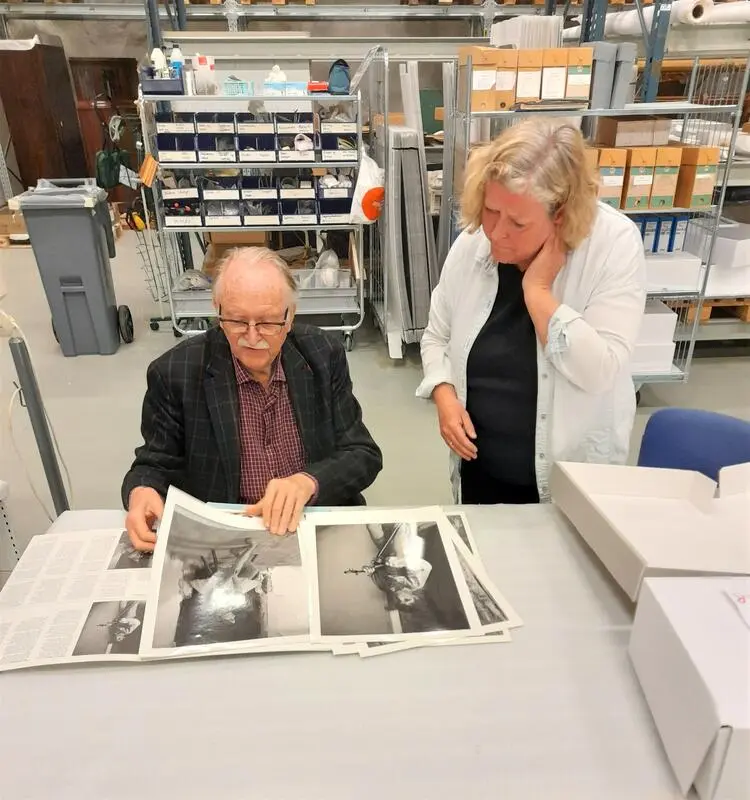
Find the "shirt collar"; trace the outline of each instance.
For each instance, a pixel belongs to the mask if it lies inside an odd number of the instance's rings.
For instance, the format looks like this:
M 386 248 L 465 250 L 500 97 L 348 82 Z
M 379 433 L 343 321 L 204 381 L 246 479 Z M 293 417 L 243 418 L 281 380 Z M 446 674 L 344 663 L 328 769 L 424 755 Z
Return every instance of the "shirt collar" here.
M 250 373 L 232 353 L 232 358 L 234 366 L 237 383 L 241 385 L 246 383 L 255 382 Z M 269 384 L 277 382 L 286 383 L 286 378 L 280 357 L 277 357 L 273 364 L 271 376 Z

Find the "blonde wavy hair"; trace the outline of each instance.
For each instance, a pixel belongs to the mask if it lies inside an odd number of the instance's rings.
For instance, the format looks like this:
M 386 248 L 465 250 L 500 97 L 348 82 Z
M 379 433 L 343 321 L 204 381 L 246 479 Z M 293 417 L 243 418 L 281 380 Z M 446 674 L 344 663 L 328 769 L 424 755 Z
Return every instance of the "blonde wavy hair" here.
M 471 233 L 481 226 L 485 189 L 488 182 L 498 182 L 511 192 L 529 194 L 546 208 L 551 217 L 560 211 L 561 219 L 559 228 L 561 240 L 568 249 L 575 249 L 591 231 L 597 208 L 598 181 L 594 169 L 585 156 L 585 142 L 579 130 L 569 124 L 557 125 L 549 119 L 527 119 L 507 129 L 494 140 L 473 150 L 468 160 L 461 200 L 461 222 Z

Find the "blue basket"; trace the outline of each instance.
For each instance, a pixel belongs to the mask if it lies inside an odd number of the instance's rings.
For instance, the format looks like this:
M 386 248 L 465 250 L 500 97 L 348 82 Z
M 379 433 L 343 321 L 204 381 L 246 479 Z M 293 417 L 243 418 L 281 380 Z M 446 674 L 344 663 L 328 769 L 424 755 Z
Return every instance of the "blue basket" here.
M 228 78 L 224 80 L 223 89 L 224 95 L 229 96 L 245 96 L 249 95 L 249 85 L 247 81 Z

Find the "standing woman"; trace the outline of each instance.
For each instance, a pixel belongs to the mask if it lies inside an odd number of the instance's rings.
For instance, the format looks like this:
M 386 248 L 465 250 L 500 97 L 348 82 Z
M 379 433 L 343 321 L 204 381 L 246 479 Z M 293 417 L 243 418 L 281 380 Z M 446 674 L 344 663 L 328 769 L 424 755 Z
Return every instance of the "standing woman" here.
M 435 400 L 442 437 L 451 450 L 451 478 L 456 498 L 467 504 L 530 503 L 549 500 L 548 480 L 551 463 L 558 460 L 623 464 L 627 456 L 635 409 L 635 393 L 629 364 L 643 314 L 646 295 L 644 243 L 635 225 L 625 215 L 597 201 L 597 180 L 585 154 L 584 139 L 575 127 L 533 118 L 509 128 L 493 141 L 474 150 L 468 162 L 462 198 L 463 232 L 452 246 L 432 296 L 429 321 L 421 343 L 424 378 L 416 395 Z

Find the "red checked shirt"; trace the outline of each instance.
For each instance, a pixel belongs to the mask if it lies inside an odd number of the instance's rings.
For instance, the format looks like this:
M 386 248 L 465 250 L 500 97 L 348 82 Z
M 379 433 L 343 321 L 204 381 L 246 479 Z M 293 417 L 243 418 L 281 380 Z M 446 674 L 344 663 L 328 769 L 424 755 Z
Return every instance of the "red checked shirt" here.
M 255 381 L 239 361 L 233 357 L 238 389 L 240 451 L 240 502 L 247 504 L 257 503 L 264 495 L 269 481 L 274 478 L 285 478 L 302 471 L 305 464 L 305 453 L 289 398 L 286 379 L 280 360 L 278 359 L 267 388 Z

